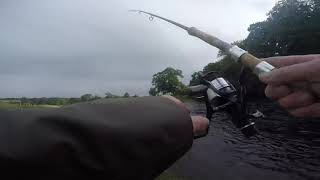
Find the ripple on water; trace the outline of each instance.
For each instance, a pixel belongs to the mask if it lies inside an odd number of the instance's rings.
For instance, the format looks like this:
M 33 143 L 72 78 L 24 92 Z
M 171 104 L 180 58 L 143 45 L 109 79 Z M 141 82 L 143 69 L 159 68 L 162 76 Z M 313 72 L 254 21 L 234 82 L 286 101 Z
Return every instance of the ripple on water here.
M 320 120 L 301 120 L 290 117 L 276 105 L 272 103 L 265 103 L 252 103 L 248 106 L 252 109 L 259 107 L 259 110 L 266 114 L 266 118 L 256 120 L 256 125 L 259 130 L 259 135 L 249 139 L 244 137 L 233 125 L 230 121 L 230 117 L 224 113 L 217 113 L 213 116 L 208 139 L 216 143 L 221 141 L 224 145 L 216 148 L 223 148 L 224 153 L 233 158 L 228 160 L 231 168 L 232 161 L 234 163 L 242 162 L 251 165 L 257 169 L 289 174 L 289 176 L 301 179 L 320 179 Z M 198 103 L 192 103 L 188 104 L 193 111 L 193 114 L 205 115 L 205 105 Z

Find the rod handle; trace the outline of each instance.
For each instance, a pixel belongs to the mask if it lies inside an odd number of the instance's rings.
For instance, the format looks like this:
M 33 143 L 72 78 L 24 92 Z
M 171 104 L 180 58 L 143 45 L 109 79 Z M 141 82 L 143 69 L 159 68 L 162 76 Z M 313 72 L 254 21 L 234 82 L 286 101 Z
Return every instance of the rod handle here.
M 214 36 L 197 29 L 198 28 L 192 27 L 191 27 L 187 30 L 189 35 L 196 37 L 219 49 L 223 51 L 226 51 L 232 47 L 231 45 L 225 42 Z
M 255 74 L 259 76 L 261 74 L 269 72 L 275 69 L 275 67 L 268 63 L 268 62 L 260 60 L 260 59 L 254 56 L 249 53 L 244 53 L 240 58 L 240 62 L 245 66 L 251 69 Z

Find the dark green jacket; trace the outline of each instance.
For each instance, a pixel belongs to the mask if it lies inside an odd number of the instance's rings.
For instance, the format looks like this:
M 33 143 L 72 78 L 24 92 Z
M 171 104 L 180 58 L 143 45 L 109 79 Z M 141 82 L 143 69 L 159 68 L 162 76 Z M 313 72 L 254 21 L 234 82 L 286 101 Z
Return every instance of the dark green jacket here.
M 56 109 L 47 109 L 12 111 L 0 111 L 0 167 L 1 177 L 9 177 L 6 179 L 28 179 L 32 180 L 39 179 L 47 180 L 56 179 L 85 179 L 146 180 L 153 179 L 178 159 L 191 147 L 193 138 L 192 129 L 192 123 L 188 112 L 167 99 L 159 97 L 145 97 L 141 98 L 109 100 L 100 100 L 89 103 L 78 104 Z

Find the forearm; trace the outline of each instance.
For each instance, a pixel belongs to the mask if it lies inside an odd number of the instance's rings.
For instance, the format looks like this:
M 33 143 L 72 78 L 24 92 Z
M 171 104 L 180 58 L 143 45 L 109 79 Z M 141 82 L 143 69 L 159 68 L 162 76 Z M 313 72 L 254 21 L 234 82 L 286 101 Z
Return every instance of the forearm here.
M 1 166 L 8 165 L 5 169 L 10 170 L 14 169 L 18 172 L 23 172 L 38 178 L 58 178 L 94 177 L 99 175 L 109 179 L 152 179 L 184 154 L 191 146 L 193 137 L 191 119 L 187 112 L 169 100 L 157 97 L 142 98 L 123 100 L 104 100 L 91 103 L 74 105 L 56 110 L 44 110 L 0 113 L 1 125 L 1 140 L 0 150 Z

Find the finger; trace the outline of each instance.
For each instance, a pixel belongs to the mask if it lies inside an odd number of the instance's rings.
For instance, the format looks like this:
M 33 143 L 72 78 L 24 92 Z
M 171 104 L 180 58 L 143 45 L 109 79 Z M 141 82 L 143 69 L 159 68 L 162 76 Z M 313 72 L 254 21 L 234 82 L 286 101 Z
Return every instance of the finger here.
M 312 78 L 316 71 L 314 62 L 313 61 L 309 61 L 309 62 L 298 64 L 296 64 L 276 69 L 268 73 L 263 74 L 259 77 L 262 82 L 273 85 L 288 84 L 294 82 L 304 81 L 308 81 Z
M 315 97 L 310 93 L 306 91 L 298 91 L 278 100 L 279 104 L 283 107 L 287 109 L 290 109 L 304 107 L 308 106 L 314 103 L 315 101 Z
M 314 118 L 320 117 L 320 103 L 316 103 L 306 107 L 300 108 L 290 111 L 290 114 L 294 115 L 292 116 L 301 117 L 316 117 Z
M 272 57 L 263 59 L 263 60 L 268 62 L 274 66 L 279 68 L 280 67 L 288 66 L 290 65 L 302 63 L 314 60 L 320 58 L 320 55 L 297 55 L 295 56 L 288 56 Z
M 310 88 L 315 94 L 317 96 L 320 98 L 320 82 L 318 83 L 311 84 L 311 86 L 309 86 L 309 90 Z
M 178 99 L 172 96 L 167 95 L 163 95 L 165 96 L 161 96 L 168 99 L 174 102 L 175 104 L 184 109 L 190 113 L 191 111 L 185 104 Z
M 276 100 L 283 97 L 288 96 L 291 92 L 290 88 L 289 87 L 284 85 L 278 86 L 268 85 L 265 90 L 265 92 L 266 96 L 272 99 Z
M 192 116 L 191 119 L 192 119 L 193 127 L 193 133 L 195 137 L 200 136 L 206 135 L 208 131 L 209 125 L 209 120 L 207 118 L 200 116 Z

